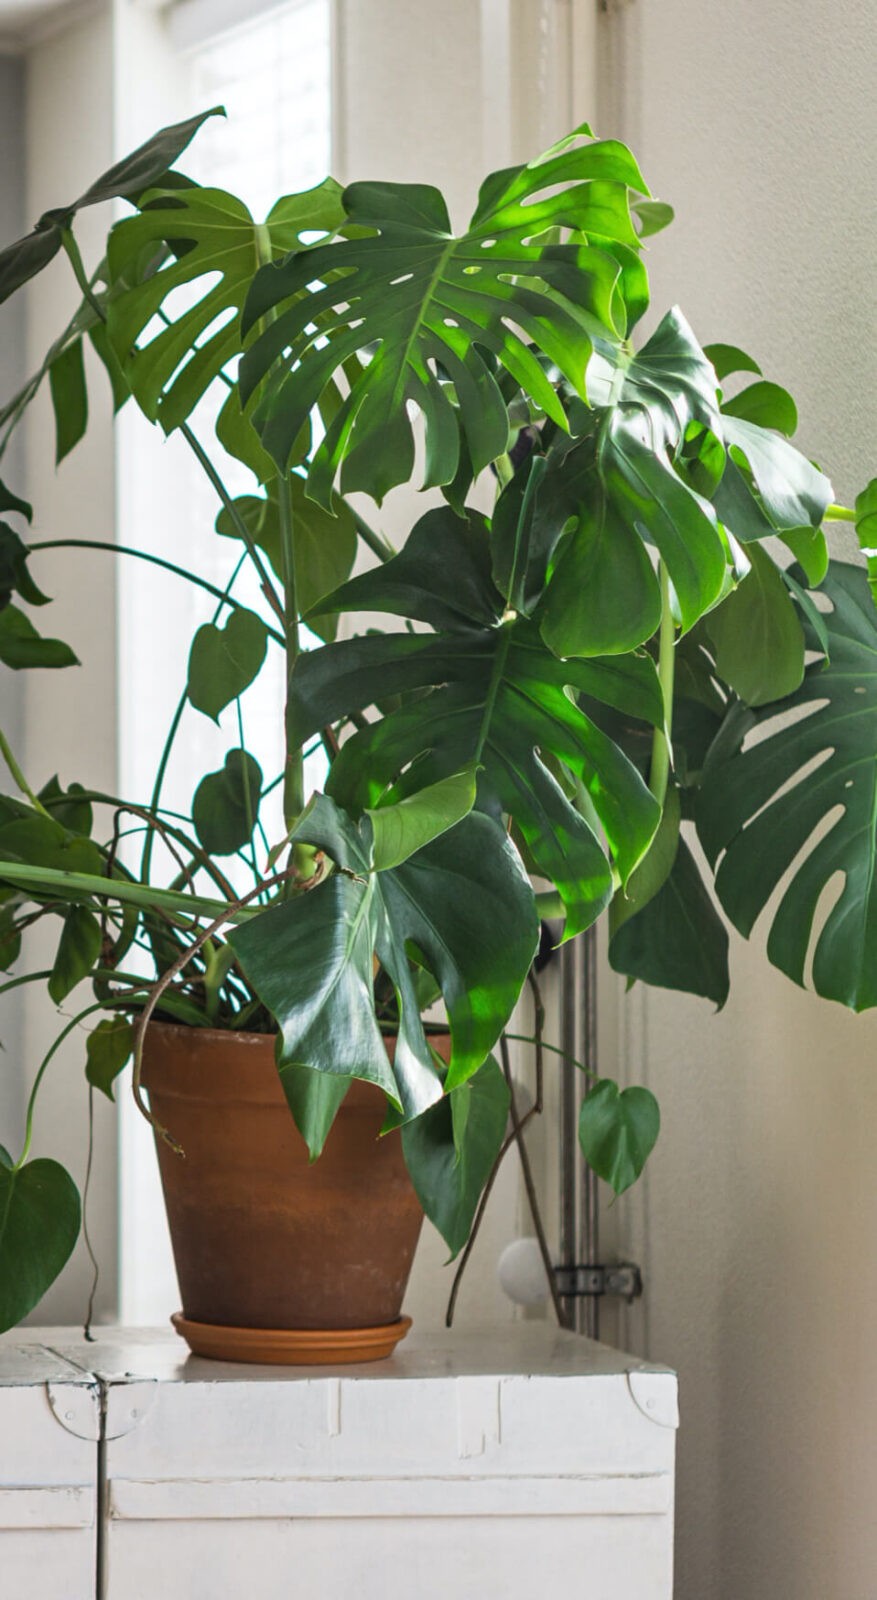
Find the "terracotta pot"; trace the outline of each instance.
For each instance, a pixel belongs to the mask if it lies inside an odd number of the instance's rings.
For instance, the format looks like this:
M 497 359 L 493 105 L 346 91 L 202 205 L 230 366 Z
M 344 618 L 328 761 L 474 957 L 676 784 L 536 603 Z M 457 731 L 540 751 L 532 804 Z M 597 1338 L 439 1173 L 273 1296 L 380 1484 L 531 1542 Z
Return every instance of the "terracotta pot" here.
M 400 1310 L 422 1223 L 422 1212 L 405 1165 L 399 1132 L 378 1137 L 386 1112 L 385 1096 L 373 1084 L 353 1081 L 319 1160 L 313 1164 L 291 1117 L 275 1067 L 272 1037 L 151 1024 L 144 1043 L 143 1078 L 155 1116 L 186 1152 L 183 1158 L 157 1140 L 158 1156 L 185 1319 L 179 1328 L 189 1340 L 192 1323 L 239 1330 L 357 1330 L 395 1327 L 390 1347 L 403 1332 Z M 332 1357 L 313 1353 L 313 1338 L 285 1341 L 310 1352 L 290 1359 L 341 1359 L 334 1344 Z M 348 1359 L 368 1359 L 359 1336 Z M 263 1359 L 282 1359 L 276 1337 Z M 254 1359 L 252 1338 L 243 1359 Z M 229 1356 L 228 1347 L 208 1353 Z

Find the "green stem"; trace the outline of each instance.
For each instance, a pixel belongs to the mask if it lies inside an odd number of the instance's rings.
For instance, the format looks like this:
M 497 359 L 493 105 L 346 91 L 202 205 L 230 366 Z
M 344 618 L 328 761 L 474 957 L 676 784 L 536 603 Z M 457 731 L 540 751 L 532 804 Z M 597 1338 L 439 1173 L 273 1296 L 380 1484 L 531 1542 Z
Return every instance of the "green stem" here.
M 398 553 L 389 541 L 370 527 L 353 507 L 348 506 L 359 536 L 370 551 L 383 563 L 390 561 Z
M 509 453 L 504 453 L 496 458 L 493 464 L 496 472 L 499 493 L 510 483 L 514 475 L 514 468 Z
M 649 780 L 649 787 L 659 804 L 663 806 L 669 780 L 673 708 L 675 660 L 675 626 L 670 603 L 669 578 L 665 564 L 660 562 L 660 576 L 662 608 L 659 637 L 658 673 L 663 705 L 663 727 L 654 729 Z
M 0 730 L 0 751 L 13 779 L 21 793 L 25 795 L 35 809 L 44 816 L 48 817 L 49 813 L 30 787 L 16 759 L 2 730 Z
M 502 677 L 511 641 L 510 623 L 504 623 L 500 631 L 501 635 L 496 651 L 485 701 L 474 759 L 476 764 L 480 762 L 488 735 L 499 687 Z
M 856 513 L 854 509 L 850 509 L 838 504 L 832 503 L 826 509 L 823 520 L 828 521 L 843 521 L 856 522 Z
M 27 547 L 30 553 L 57 548 L 72 548 L 103 551 L 122 554 L 140 559 L 189 581 L 234 610 L 250 610 L 240 602 L 231 598 L 223 590 L 185 568 L 151 553 L 107 541 L 66 539 L 31 542 Z M 270 638 L 279 643 L 284 644 L 283 634 L 268 626 L 267 631 Z
M 48 980 L 51 975 L 51 970 L 47 970 L 21 975 L 8 981 L 0 986 L 0 995 L 4 994 L 20 986 L 31 982 Z
M 284 592 L 284 624 L 287 658 L 287 694 L 285 712 L 285 770 L 283 808 L 286 828 L 291 831 L 304 808 L 304 780 L 302 750 L 293 737 L 293 708 L 291 696 L 292 678 L 300 650 L 294 521 L 289 479 L 285 476 L 279 482 L 281 572 Z
M 258 575 L 264 596 L 279 619 L 283 621 L 283 607 L 251 534 L 218 472 L 188 423 L 184 421 L 179 430 L 194 453 L 244 544 Z
M 96 1011 L 105 1009 L 104 1002 L 96 1002 L 87 1007 L 70 1021 L 61 1031 L 44 1057 L 36 1074 L 29 1098 L 26 1114 L 24 1143 L 21 1155 L 13 1167 L 16 1172 L 24 1166 L 29 1154 L 32 1142 L 34 1113 L 37 1094 L 44 1075 L 50 1063 L 60 1046 L 73 1030 L 89 1015 Z
M 589 1077 L 595 1078 L 599 1075 L 583 1063 L 567 1052 L 550 1044 L 543 1039 L 539 1039 L 534 1036 L 525 1036 L 505 1031 L 505 1039 L 520 1042 L 524 1042 L 535 1045 L 540 1045 L 541 1048 L 557 1055 L 568 1061 Z
M 87 276 L 77 242 L 70 228 L 63 228 L 61 233 L 62 243 L 71 264 L 77 283 L 81 290 L 86 301 L 95 313 L 101 322 L 107 323 L 106 311 L 95 295 L 92 285 Z

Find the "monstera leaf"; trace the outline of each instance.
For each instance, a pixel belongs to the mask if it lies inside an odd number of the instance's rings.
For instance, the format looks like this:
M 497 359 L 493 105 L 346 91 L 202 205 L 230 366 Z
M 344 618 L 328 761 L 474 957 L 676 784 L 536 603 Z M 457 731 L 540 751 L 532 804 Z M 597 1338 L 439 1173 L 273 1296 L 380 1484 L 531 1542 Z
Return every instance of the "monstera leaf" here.
M 784 879 L 786 884 L 772 919 L 767 948 L 770 961 L 802 986 L 824 892 L 843 879 L 817 936 L 812 954 L 812 983 L 817 992 L 860 1011 L 877 1003 L 877 620 L 864 571 L 838 562 L 822 589 L 833 609 L 821 618 L 827 633 L 829 660 L 821 659 L 808 667 L 800 689 L 780 704 L 754 711 L 737 704 L 730 712 L 707 761 L 696 814 L 698 832 L 711 864 L 717 865 L 716 887 L 721 904 L 735 926 L 746 936 Z M 808 650 L 822 650 L 810 619 L 804 623 Z M 786 711 L 797 714 L 791 724 L 777 719 Z M 758 741 L 744 747 L 746 735 L 757 731 Z
M 241 349 L 240 311 L 254 273 L 264 258 L 303 248 L 302 235 L 312 230 L 324 235 L 343 220 L 339 186 L 330 179 L 304 194 L 285 196 L 275 203 L 264 224 L 256 224 L 243 202 L 222 191 L 197 187 L 156 192 L 139 215 L 120 221 L 110 235 L 108 261 L 112 284 L 123 281 L 144 253 L 170 247 L 165 264 L 152 275 L 110 299 L 109 335 L 138 404 L 168 432 L 185 421 L 209 385 Z M 154 331 L 149 326 L 173 291 L 194 285 L 194 304 Z
M 545 647 L 534 624 L 524 618 L 503 623 L 504 598 L 492 585 L 487 523 L 473 511 L 465 523 L 445 509 L 421 518 L 398 558 L 351 581 L 321 604 L 339 609 L 388 611 L 432 623 L 438 633 L 378 635 L 335 644 L 300 658 L 292 678 L 291 703 L 293 734 L 298 742 L 337 717 L 406 691 L 431 690 L 428 698 L 411 698 L 346 741 L 330 773 L 331 794 L 356 811 L 376 802 L 390 785 L 400 797 L 474 763 L 482 768 L 479 792 L 483 805 L 512 814 L 540 872 L 555 884 L 567 909 L 567 936 L 589 925 L 611 897 L 614 873 L 592 824 L 573 806 L 552 767 L 558 761 L 584 785 L 621 877 L 626 879 L 646 850 L 658 823 L 659 807 L 630 761 L 578 706 L 567 690 L 577 691 L 654 725 L 662 716 L 655 668 L 647 655 L 562 663 Z
M 629 192 L 648 193 L 628 149 L 613 141 L 581 143 L 585 127 L 534 162 L 487 177 L 467 231 L 455 238 L 443 196 L 432 186 L 355 182 L 342 195 L 349 236 L 260 271 L 246 304 L 244 332 L 269 313 L 274 315 L 243 360 L 240 377 L 245 397 L 271 376 L 255 415 L 266 447 L 284 469 L 294 441 L 343 363 L 368 357 L 364 370 L 356 371 L 315 455 L 308 482 L 310 495 L 327 506 L 340 468 L 342 489 L 363 489 L 379 500 L 391 487 L 409 479 L 414 468 L 414 437 L 407 407 L 410 401 L 423 412 L 426 434 L 426 484 L 450 485 L 461 461 L 461 432 L 474 474 L 507 449 L 510 420 L 496 375 L 505 371 L 560 428 L 567 427 L 563 407 L 537 356 L 547 357 L 580 395 L 594 334 L 627 332 L 621 266 L 610 248 L 615 243 L 631 252 L 639 246 L 629 207 Z M 575 230 L 584 243 L 548 243 L 542 235 L 559 228 Z M 436 376 L 450 379 L 454 398 Z
M 372 821 L 355 824 L 330 799 L 317 795 L 295 831 L 293 838 L 319 847 L 337 867 L 325 881 L 274 906 L 229 933 L 229 940 L 250 982 L 279 1025 L 278 1060 L 281 1078 L 302 1066 L 344 1078 L 360 1077 L 380 1085 L 405 1122 L 419 1115 L 442 1096 L 442 1076 L 424 1033 L 407 951 L 410 945 L 433 974 L 445 1000 L 453 1047 L 444 1085 L 448 1091 L 468 1079 L 488 1056 L 517 999 L 537 945 L 538 923 L 533 895 L 519 859 L 503 830 L 487 817 L 474 813 L 389 870 L 374 869 Z M 389 1062 L 374 1009 L 373 982 L 375 955 L 395 986 L 400 1013 L 394 1064 Z

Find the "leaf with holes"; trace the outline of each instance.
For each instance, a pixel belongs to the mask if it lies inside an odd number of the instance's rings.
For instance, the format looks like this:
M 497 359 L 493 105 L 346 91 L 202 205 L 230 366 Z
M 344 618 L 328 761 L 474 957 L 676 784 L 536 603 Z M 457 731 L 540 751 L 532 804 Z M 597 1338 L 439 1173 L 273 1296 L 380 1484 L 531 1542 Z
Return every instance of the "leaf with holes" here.
M 275 204 L 264 223 L 257 226 L 245 205 L 232 195 L 211 187 L 157 191 L 140 214 L 117 223 L 109 238 L 108 259 L 111 285 L 124 281 L 146 248 L 171 247 L 164 264 L 148 278 L 110 296 L 109 337 L 136 399 L 148 417 L 159 422 L 167 433 L 184 423 L 209 386 L 241 350 L 240 314 L 247 291 L 260 262 L 303 248 L 303 235 L 315 231 L 325 235 L 343 221 L 339 186 L 329 179 L 301 195 L 284 196 Z M 170 294 L 186 286 L 196 290 L 196 302 L 156 329 L 154 323 Z
M 593 334 L 626 332 L 619 264 L 604 242 L 638 247 L 629 207 L 630 192 L 647 193 L 633 156 L 616 141 L 582 143 L 585 127 L 534 162 L 488 176 L 467 231 L 454 238 L 444 199 L 432 186 L 355 182 L 342 195 L 348 226 L 357 236 L 340 238 L 259 272 L 245 306 L 244 331 L 276 312 L 246 355 L 240 373 L 245 396 L 269 379 L 255 416 L 266 447 L 283 470 L 295 438 L 345 362 L 352 380 L 313 459 L 309 480 L 310 496 L 328 506 L 339 470 L 343 490 L 364 489 L 378 500 L 414 470 L 414 437 L 406 406 L 411 402 L 423 412 L 426 436 L 426 484 L 450 485 L 458 470 L 463 435 L 474 474 L 507 449 L 510 419 L 496 373 L 503 371 L 561 428 L 567 427 L 564 409 L 537 356 L 547 356 L 580 394 Z M 540 238 L 556 228 L 575 229 L 588 243 L 553 243 Z
M 620 1196 L 638 1179 L 657 1140 L 660 1129 L 660 1111 L 654 1095 L 645 1088 L 634 1086 L 620 1091 L 614 1080 L 602 1079 L 594 1083 L 582 1103 L 579 1124 L 579 1142 L 586 1160 L 596 1173 Z
M 849 564 L 835 563 L 820 593 L 827 596 L 833 609 L 821 617 L 828 634 L 830 662 L 820 659 L 807 667 L 801 687 L 778 706 L 753 711 L 737 704 L 730 710 L 706 763 L 696 814 L 698 833 L 710 863 L 716 870 L 716 888 L 722 907 L 739 931 L 747 937 L 776 890 L 783 887 L 768 934 L 767 951 L 772 963 L 803 987 L 812 946 L 812 985 L 818 993 L 860 1011 L 877 1003 L 877 622 L 865 573 Z M 811 622 L 804 617 L 807 650 L 821 649 Z M 777 719 L 777 710 L 798 714 L 792 722 Z M 823 896 L 828 893 L 832 901 L 823 922 Z M 747 734 L 758 732 L 758 741 L 746 746 Z

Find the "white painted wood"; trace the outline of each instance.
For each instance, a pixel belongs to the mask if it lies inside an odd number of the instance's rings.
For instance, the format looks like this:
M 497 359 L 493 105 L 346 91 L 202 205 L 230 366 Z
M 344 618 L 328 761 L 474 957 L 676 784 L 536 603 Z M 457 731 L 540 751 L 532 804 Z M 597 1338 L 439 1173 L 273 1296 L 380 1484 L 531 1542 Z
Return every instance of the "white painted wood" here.
M 100 1400 L 97 1382 L 41 1342 L 14 1343 L 0 1340 L 0 1592 L 3 1596 L 38 1595 L 40 1600 L 94 1600 L 97 1510 L 97 1476 Z
M 106 1422 L 106 1600 L 238 1600 L 241 1595 L 283 1600 L 293 1593 L 341 1600 L 355 1590 L 359 1600 L 529 1599 L 570 1583 L 589 1600 L 671 1600 L 676 1381 L 672 1372 L 540 1324 L 523 1323 L 477 1334 L 413 1335 L 389 1362 L 360 1367 L 300 1369 L 250 1368 L 189 1358 L 173 1335 L 100 1329 L 97 1344 L 57 1329 L 41 1335 L 62 1357 L 99 1375 L 104 1390 Z

